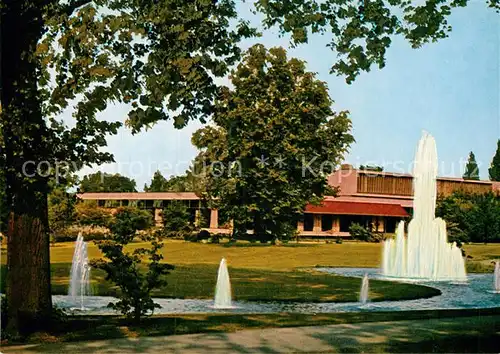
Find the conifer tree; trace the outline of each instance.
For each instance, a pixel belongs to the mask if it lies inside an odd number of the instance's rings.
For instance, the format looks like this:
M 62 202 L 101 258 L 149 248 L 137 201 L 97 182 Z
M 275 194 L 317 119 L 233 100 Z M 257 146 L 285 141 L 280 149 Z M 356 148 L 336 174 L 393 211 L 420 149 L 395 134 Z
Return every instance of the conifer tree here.
M 467 163 L 463 177 L 466 180 L 479 180 L 479 170 L 475 157 L 474 153 L 471 151 L 469 154 L 468 162 Z
M 495 155 L 492 160 L 489 170 L 489 177 L 491 181 L 500 181 L 500 138 L 497 142 L 497 149 Z

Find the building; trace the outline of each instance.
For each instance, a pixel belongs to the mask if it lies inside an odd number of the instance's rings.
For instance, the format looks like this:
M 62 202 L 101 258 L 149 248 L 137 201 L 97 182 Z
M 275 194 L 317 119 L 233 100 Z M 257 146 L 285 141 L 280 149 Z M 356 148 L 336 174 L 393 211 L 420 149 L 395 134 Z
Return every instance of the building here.
M 331 186 L 338 187 L 338 193 L 336 197 L 327 196 L 321 205 L 307 205 L 303 220 L 297 224 L 299 237 L 346 237 L 350 236 L 348 231 L 351 224 L 355 222 L 372 228 L 373 231 L 388 233 L 393 233 L 399 220 L 409 217 L 413 205 L 412 176 L 408 174 L 400 174 L 384 172 L 363 171 L 355 169 L 348 165 L 343 165 L 341 169 L 329 176 L 328 181 Z M 191 212 L 192 222 L 197 222 L 202 214 L 207 222 L 205 226 L 209 232 L 218 233 L 231 233 L 230 224 L 220 225 L 219 220 L 218 210 L 204 208 L 200 199 L 195 193 L 188 192 L 178 193 L 171 192 L 161 193 L 151 193 L 140 192 L 136 193 L 86 193 L 76 195 L 80 200 L 96 200 L 99 206 L 112 208 L 121 206 L 134 205 L 151 211 L 157 224 L 162 224 L 161 210 L 174 200 L 183 201 Z M 459 190 L 475 193 L 484 193 L 490 191 L 500 193 L 500 182 L 482 181 L 471 181 L 458 178 L 448 178 L 440 177 L 437 181 L 438 194 L 447 196 L 453 192 Z

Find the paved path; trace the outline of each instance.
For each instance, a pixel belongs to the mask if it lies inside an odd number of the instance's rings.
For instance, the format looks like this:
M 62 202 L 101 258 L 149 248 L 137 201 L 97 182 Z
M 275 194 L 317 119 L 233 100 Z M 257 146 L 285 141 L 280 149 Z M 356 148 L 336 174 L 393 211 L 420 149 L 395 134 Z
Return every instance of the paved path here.
M 500 352 L 500 316 L 484 316 L 425 320 L 348 324 L 314 327 L 306 327 L 254 330 L 248 330 L 232 333 L 179 335 L 105 340 L 85 342 L 62 343 L 5 347 L 0 350 L 4 353 L 37 353 L 41 352 L 60 353 L 246 353 L 335 352 L 463 352 L 472 351 Z

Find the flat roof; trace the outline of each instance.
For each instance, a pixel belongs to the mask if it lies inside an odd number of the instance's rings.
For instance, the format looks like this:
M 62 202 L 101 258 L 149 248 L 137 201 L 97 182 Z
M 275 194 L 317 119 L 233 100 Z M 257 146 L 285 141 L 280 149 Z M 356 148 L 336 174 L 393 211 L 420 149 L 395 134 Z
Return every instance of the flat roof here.
M 84 200 L 199 200 L 200 198 L 193 192 L 137 192 L 117 193 L 103 192 L 101 193 L 78 193 L 77 198 Z

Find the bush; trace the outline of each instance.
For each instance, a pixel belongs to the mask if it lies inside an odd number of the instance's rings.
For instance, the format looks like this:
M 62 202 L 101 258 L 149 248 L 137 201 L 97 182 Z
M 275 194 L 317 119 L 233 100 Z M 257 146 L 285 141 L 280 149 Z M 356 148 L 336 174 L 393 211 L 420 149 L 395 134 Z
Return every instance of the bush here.
M 125 246 L 133 240 L 138 230 L 147 229 L 152 222 L 150 213 L 131 207 L 125 207 L 117 210 L 110 225 L 111 234 L 104 240 L 95 242 L 108 260 L 101 259 L 92 261 L 91 265 L 106 272 L 106 280 L 110 280 L 119 286 L 120 290 L 118 295 L 119 301 L 115 303 L 110 303 L 108 306 L 118 311 L 137 322 L 145 315 L 153 314 L 155 309 L 161 307 L 152 300 L 151 293 L 152 289 L 167 285 L 164 277 L 174 266 L 160 262 L 163 258 L 160 251 L 163 246 L 161 232 L 156 232 L 152 234 L 142 233 L 139 237 L 143 241 L 152 243 L 150 248 L 138 248 L 131 252 L 125 252 Z M 146 257 L 147 261 L 143 263 Z
M 483 194 L 475 194 L 460 192 L 456 192 L 445 198 L 441 197 L 437 200 L 436 215 L 446 220 L 449 239 L 450 241 L 473 242 L 500 242 L 500 195 L 496 195 L 491 192 Z
M 194 228 L 190 221 L 191 216 L 189 211 L 186 205 L 181 201 L 173 201 L 163 210 L 164 234 L 168 237 L 177 237 L 182 238 L 182 237 L 191 239 L 191 235 Z
M 341 237 L 337 237 L 336 241 L 334 242 L 337 244 L 342 244 L 343 243 L 343 239 Z
M 350 234 L 353 238 L 354 239 L 367 242 L 381 242 L 384 238 L 383 234 L 379 233 L 374 233 L 370 230 L 356 223 L 352 223 L 349 229 Z
M 349 228 L 349 232 L 352 237 L 357 240 L 364 241 L 368 242 L 371 238 L 372 236 L 372 232 L 368 229 L 364 227 L 357 223 L 352 223 Z
M 81 233 L 85 241 L 90 241 L 103 240 L 110 232 L 108 228 L 99 226 L 85 226 L 71 225 L 71 226 L 56 232 L 51 235 L 51 242 L 69 242 L 76 241 L 78 235 Z
M 103 226 L 107 226 L 112 219 L 112 214 L 111 210 L 104 208 L 98 206 L 96 201 L 82 201 L 84 202 L 77 203 L 75 207 L 75 221 L 80 225 Z

